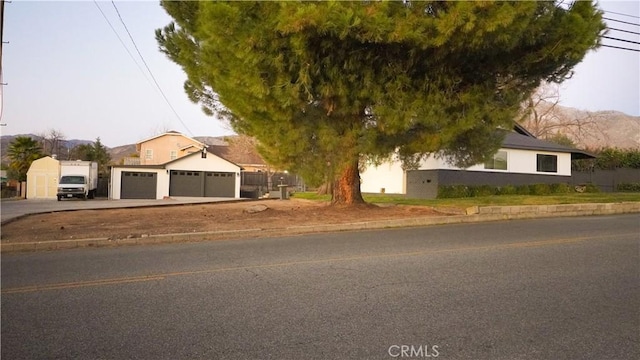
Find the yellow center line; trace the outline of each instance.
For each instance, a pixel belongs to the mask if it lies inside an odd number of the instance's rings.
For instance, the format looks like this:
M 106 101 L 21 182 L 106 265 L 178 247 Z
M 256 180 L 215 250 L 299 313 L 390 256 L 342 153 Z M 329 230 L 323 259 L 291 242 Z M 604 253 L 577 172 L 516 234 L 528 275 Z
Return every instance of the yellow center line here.
M 592 240 L 605 240 L 609 238 L 618 238 L 632 236 L 640 238 L 640 233 L 628 233 L 605 236 L 589 236 L 536 241 L 521 243 L 510 243 L 498 245 L 458 247 L 444 249 L 370 255 L 363 255 L 344 257 L 294 261 L 266 264 L 238 266 L 199 270 L 175 272 L 144 276 L 116 278 L 109 279 L 40 285 L 3 289 L 1 294 L 23 293 L 84 287 L 163 280 L 169 277 L 204 274 L 244 270 L 250 270 L 317 264 L 335 262 L 356 261 L 373 259 L 416 256 L 465 251 L 475 251 L 532 248 L 577 243 Z
M 38 285 L 14 288 L 3 289 L 1 293 L 6 294 L 34 292 L 48 290 L 68 289 L 71 288 L 95 286 L 128 283 L 150 281 L 163 280 L 165 277 L 161 275 L 154 275 L 150 276 L 130 277 L 121 278 L 105 279 L 90 281 L 84 281 L 43 285 Z

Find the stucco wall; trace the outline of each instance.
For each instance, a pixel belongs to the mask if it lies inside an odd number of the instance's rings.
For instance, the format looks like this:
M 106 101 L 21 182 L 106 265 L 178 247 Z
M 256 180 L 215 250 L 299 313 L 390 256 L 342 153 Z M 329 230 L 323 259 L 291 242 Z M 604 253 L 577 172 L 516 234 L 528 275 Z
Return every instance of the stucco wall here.
M 507 170 L 484 169 L 484 164 L 474 165 L 464 170 L 469 171 L 478 171 L 484 172 L 507 173 L 538 174 L 565 176 L 571 176 L 571 154 L 567 153 L 557 153 L 529 150 L 507 149 L 498 150 L 507 152 Z M 420 163 L 419 170 L 461 170 L 445 160 L 432 155 Z M 557 173 L 537 172 L 537 154 L 552 155 L 557 155 Z
M 378 166 L 371 165 L 365 169 L 365 171 L 360 174 L 361 178 L 361 191 L 368 193 L 381 193 L 384 188 L 384 193 L 397 194 L 405 194 L 405 173 L 399 161 L 395 161 L 393 162 L 386 162 Z
M 196 141 L 184 136 L 180 134 L 166 134 L 140 143 L 140 165 L 157 165 L 166 163 L 172 160 L 171 157 L 171 150 L 175 151 L 178 158 L 182 157 L 196 151 L 199 151 L 200 144 Z M 152 159 L 146 159 L 146 151 L 149 149 L 153 151 L 153 155 Z M 184 151 L 179 150 L 194 144 L 196 147 L 189 148 Z

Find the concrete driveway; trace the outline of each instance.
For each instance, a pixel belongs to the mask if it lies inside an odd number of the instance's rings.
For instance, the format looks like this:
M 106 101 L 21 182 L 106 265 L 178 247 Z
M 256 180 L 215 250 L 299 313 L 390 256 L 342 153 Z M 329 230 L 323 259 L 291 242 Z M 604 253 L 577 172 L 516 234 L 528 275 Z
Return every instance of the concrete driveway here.
M 60 201 L 54 200 L 2 199 L 0 202 L 0 220 L 2 224 L 9 222 L 25 215 L 61 211 L 66 211 L 96 209 L 119 208 L 146 207 L 190 204 L 211 203 L 233 201 L 244 201 L 250 199 L 223 198 L 207 197 L 208 198 L 196 197 L 173 197 L 169 199 L 155 200 L 136 200 L 132 199 L 122 200 L 113 200 L 102 198 L 87 200 L 68 200 Z

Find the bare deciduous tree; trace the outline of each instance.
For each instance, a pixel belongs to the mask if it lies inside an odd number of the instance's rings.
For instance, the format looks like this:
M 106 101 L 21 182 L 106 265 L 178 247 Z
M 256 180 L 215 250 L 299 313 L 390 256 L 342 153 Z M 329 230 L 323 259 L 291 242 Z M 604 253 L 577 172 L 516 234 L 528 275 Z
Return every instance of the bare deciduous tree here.
M 518 122 L 536 137 L 544 139 L 556 138 L 558 135 L 565 136 L 578 145 L 584 146 L 589 143 L 595 140 L 597 141 L 607 137 L 598 124 L 599 115 L 591 112 L 569 111 L 561 106 L 560 107 L 561 97 L 558 84 L 545 83 L 522 104 L 521 114 Z
M 44 154 L 51 155 L 56 155 L 62 157 L 64 155 L 68 155 L 68 150 L 66 144 L 66 137 L 63 132 L 57 129 L 49 129 L 46 133 L 36 134 L 40 139 L 42 149 Z M 66 154 L 60 153 L 65 149 Z

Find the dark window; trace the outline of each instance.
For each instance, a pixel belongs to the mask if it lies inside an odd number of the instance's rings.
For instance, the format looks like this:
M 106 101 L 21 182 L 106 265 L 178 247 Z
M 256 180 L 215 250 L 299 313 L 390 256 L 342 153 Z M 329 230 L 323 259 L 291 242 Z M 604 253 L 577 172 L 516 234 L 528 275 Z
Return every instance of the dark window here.
M 537 154 L 537 172 L 548 172 L 557 173 L 557 155 L 549 155 Z

